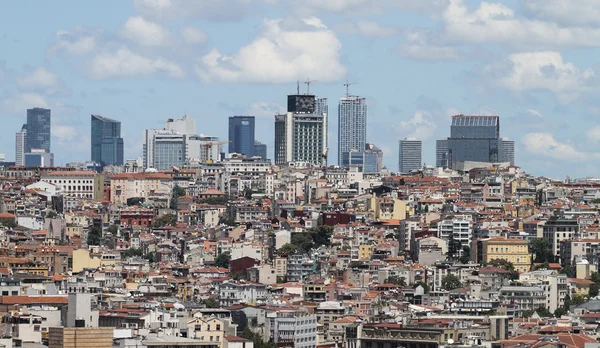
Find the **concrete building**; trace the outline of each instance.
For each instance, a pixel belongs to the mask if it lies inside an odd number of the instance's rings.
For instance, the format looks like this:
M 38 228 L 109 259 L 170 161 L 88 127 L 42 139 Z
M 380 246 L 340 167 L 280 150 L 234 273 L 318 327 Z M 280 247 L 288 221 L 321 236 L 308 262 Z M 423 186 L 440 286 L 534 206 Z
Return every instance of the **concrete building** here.
M 460 242 L 462 247 L 467 247 L 471 247 L 472 237 L 473 239 L 473 221 L 471 215 L 456 215 L 451 218 L 440 220 L 437 227 L 438 231 L 438 237 L 447 240 L 453 239 Z M 459 253 L 462 253 L 462 248 Z
M 170 196 L 172 188 L 172 178 L 168 175 L 160 173 L 124 173 L 111 176 L 110 181 L 110 199 L 113 204 L 125 204 L 129 198 L 143 198 L 147 199 L 152 196 L 162 195 L 163 196 Z
M 114 328 L 110 327 L 72 327 L 68 328 L 64 327 L 54 327 L 49 329 L 49 348 L 113 348 L 113 332 Z
M 549 219 L 546 222 L 543 226 L 543 238 L 547 238 L 550 242 L 553 253 L 556 257 L 560 257 L 560 245 L 562 241 L 569 240 L 579 235 L 579 225 L 576 218 L 567 218 L 559 216 L 554 216 Z
M 279 347 L 310 348 L 315 348 L 317 345 L 317 322 L 316 315 L 311 314 L 304 310 L 281 310 L 268 313 L 265 328 L 265 341 L 273 341 Z
M 447 139 L 443 139 L 441 140 L 436 140 L 436 168 L 447 168 L 448 166 L 448 143 Z
M 547 306 L 546 294 L 542 288 L 533 286 L 505 286 L 500 289 L 499 296 L 500 301 L 504 304 L 515 306 L 515 315 L 519 317 L 524 310 L 535 310 L 542 306 Z
M 19 132 L 16 133 L 15 146 L 15 166 L 24 166 L 25 164 L 24 160 L 24 156 L 27 151 L 27 126 L 28 125 L 24 124 Z
M 526 272 L 530 270 L 533 254 L 529 253 L 529 242 L 521 239 L 511 239 L 498 237 L 500 238 L 489 238 L 476 240 L 471 248 L 471 259 L 475 262 L 486 264 L 490 263 L 493 260 L 505 260 L 511 262 L 517 271 L 522 272 Z
M 338 110 L 338 164 L 341 166 L 348 166 L 349 163 L 343 160 L 348 158 L 343 155 L 350 152 L 362 151 L 365 147 L 366 143 L 367 115 L 367 109 L 366 98 L 347 94 L 346 96 L 339 99 Z
M 507 139 L 508 138 L 504 138 L 503 140 L 502 138 L 502 155 L 501 162 L 506 162 L 512 164 L 510 165 L 515 165 L 515 142 Z
M 399 140 L 399 172 L 406 173 L 418 170 L 422 168 L 422 142 L 419 140 L 409 139 Z
M 326 163 L 327 143 L 327 117 L 326 106 L 326 99 L 316 99 L 314 95 L 288 95 L 287 114 L 275 115 L 275 137 L 274 141 L 275 147 L 274 158 L 275 164 L 281 165 L 291 162 L 304 162 L 314 165 L 322 165 Z
M 94 172 L 88 171 L 54 171 L 42 175 L 40 180 L 52 184 L 56 186 L 58 192 L 62 192 L 66 196 L 79 198 L 100 199 L 103 197 L 104 181 L 104 177 Z
M 527 272 L 520 274 L 519 281 L 530 286 L 535 286 L 544 290 L 544 294 L 546 298 L 546 302 L 544 305 L 550 312 L 554 312 L 558 308 L 564 305 L 565 301 L 565 297 L 569 294 L 569 284 L 567 275 L 561 274 L 554 270 L 537 270 L 535 271 Z

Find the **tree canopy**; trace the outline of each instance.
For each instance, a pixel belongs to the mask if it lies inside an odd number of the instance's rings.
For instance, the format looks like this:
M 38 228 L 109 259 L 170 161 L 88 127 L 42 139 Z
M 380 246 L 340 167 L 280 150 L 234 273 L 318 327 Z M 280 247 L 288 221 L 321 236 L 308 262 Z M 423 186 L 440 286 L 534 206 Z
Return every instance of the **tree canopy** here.
M 452 274 L 449 274 L 442 278 L 441 283 L 441 287 L 446 290 L 451 290 L 459 288 L 462 286 L 460 279 Z
M 549 239 L 545 238 L 538 238 L 532 239 L 529 243 L 529 251 L 535 255 L 534 261 L 538 263 L 542 263 L 547 262 L 549 263 L 554 262 L 554 256 Z
M 231 257 L 230 253 L 226 252 L 225 252 L 216 257 L 215 260 L 215 266 L 225 268 L 229 268 L 231 259 Z
M 97 246 L 101 245 L 102 235 L 102 231 L 100 227 L 96 226 L 92 226 L 89 231 L 88 233 L 87 244 L 90 245 L 97 245 Z

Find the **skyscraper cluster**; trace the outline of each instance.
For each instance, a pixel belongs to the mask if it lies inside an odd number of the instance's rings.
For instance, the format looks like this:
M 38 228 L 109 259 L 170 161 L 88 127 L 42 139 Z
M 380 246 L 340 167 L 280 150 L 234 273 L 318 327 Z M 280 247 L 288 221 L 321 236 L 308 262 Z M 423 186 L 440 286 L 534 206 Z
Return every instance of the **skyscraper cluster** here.
M 51 152 L 51 110 L 42 108 L 33 108 L 27 110 L 27 123 L 23 125 L 20 131 L 16 133 L 15 144 L 15 164 L 29 166 L 53 166 L 53 155 Z

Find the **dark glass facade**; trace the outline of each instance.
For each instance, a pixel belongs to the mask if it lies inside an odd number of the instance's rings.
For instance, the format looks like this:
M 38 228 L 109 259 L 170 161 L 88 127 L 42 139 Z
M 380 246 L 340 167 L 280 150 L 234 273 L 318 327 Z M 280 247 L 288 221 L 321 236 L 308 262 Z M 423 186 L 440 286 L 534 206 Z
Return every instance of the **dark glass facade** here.
M 43 149 L 47 152 L 51 152 L 51 109 L 35 108 L 27 110 L 27 136 L 26 153 L 31 152 L 32 149 Z
M 229 153 L 237 153 L 242 154 L 248 157 L 252 157 L 256 155 L 255 152 L 255 116 L 233 116 L 229 118 L 229 148 L 228 146 Z
M 258 141 L 255 141 L 255 156 L 259 157 L 265 160 L 268 159 L 267 154 L 267 145 L 262 143 Z
M 124 143 L 121 137 L 121 122 L 97 115 L 91 115 L 91 161 L 105 165 L 124 165 Z

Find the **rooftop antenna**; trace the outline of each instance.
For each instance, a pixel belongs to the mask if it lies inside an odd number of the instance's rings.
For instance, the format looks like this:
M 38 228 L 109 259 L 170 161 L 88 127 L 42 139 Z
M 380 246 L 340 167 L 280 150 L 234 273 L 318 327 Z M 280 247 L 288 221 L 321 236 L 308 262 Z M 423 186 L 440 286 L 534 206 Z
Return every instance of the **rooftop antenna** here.
M 345 84 L 343 84 L 346 88 L 346 97 L 349 97 L 349 87 L 350 85 L 359 84 L 356 82 L 351 82 L 353 83 L 348 82 L 348 79 Z
M 310 80 L 308 77 L 307 80 L 304 82 L 307 86 L 307 95 L 311 94 L 310 93 L 310 84 L 313 83 L 320 82 L 317 80 Z
M 300 95 L 300 83 L 298 79 L 297 82 L 297 95 Z

